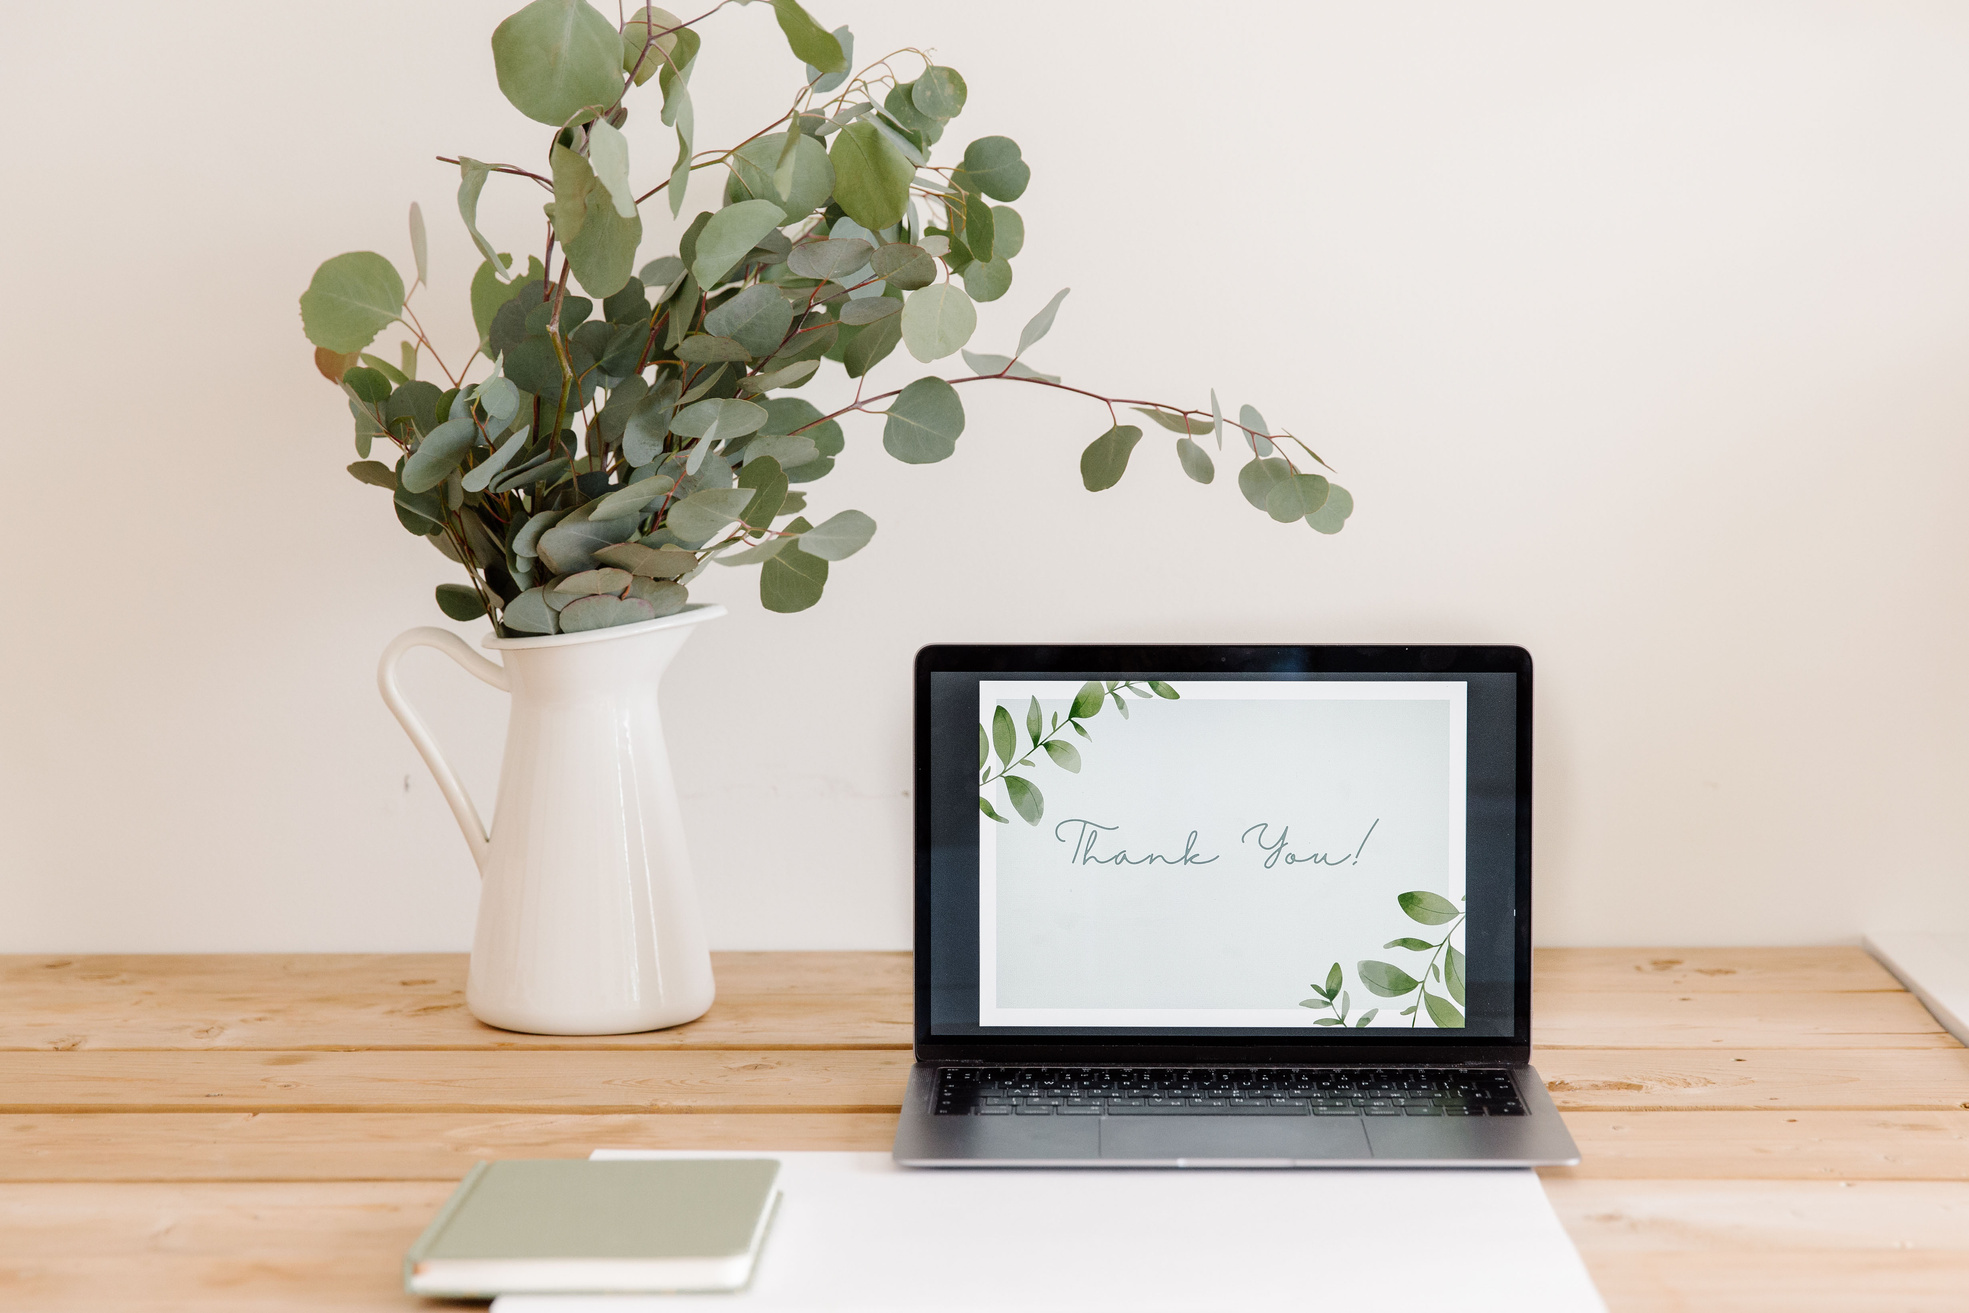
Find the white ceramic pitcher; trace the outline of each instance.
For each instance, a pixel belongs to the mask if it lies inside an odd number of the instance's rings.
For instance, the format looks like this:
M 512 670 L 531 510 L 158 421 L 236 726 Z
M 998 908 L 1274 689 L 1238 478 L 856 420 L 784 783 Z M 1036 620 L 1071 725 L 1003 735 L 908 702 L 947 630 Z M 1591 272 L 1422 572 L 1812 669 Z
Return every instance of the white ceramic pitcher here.
M 629 1033 L 674 1026 L 702 1016 L 713 1002 L 714 985 L 656 701 L 659 678 L 698 623 L 725 615 L 721 605 L 691 605 L 676 614 L 636 624 L 555 636 L 483 639 L 482 646 L 501 652 L 503 665 L 479 656 L 451 631 L 425 626 L 404 632 L 384 651 L 377 674 L 382 696 L 422 756 L 460 825 L 484 880 L 466 989 L 472 1015 L 493 1026 L 520 1032 L 577 1035 Z M 492 833 L 397 684 L 396 666 L 405 652 L 420 646 L 435 648 L 513 699 Z

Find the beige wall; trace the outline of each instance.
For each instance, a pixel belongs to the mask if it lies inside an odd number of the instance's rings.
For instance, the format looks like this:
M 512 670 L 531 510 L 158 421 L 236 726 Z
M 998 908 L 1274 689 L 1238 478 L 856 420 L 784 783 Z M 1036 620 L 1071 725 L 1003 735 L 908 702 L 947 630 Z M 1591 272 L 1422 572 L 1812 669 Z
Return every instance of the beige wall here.
M 1035 168 L 1014 290 L 985 311 L 976 346 L 1001 351 L 1054 288 L 1075 288 L 1038 361 L 1077 382 L 1195 404 L 1210 386 L 1315 440 L 1361 506 L 1337 540 L 1264 522 L 1228 486 L 1188 486 L 1169 452 L 1144 449 L 1123 486 L 1095 497 L 1078 488 L 1078 450 L 1106 424 L 1099 408 L 1021 389 L 972 389 L 958 457 L 930 469 L 895 464 L 866 420 L 815 504 L 869 510 L 882 531 L 807 615 L 762 615 L 747 571 L 702 588 L 736 613 L 695 637 L 668 684 L 670 731 L 718 945 L 903 947 L 908 925 L 908 663 L 926 641 L 1267 640 L 1523 643 L 1538 664 L 1538 934 L 1547 943 L 1831 942 L 1880 926 L 1961 922 L 1969 772 L 1961 665 L 1969 375 L 1969 10 L 1947 4 L 947 4 L 814 0 L 823 22 L 854 24 L 861 54 L 924 43 L 969 77 L 972 102 L 952 136 L 1014 135 Z M 397 529 L 382 494 L 347 479 L 348 420 L 301 338 L 294 299 L 322 257 L 371 247 L 410 267 L 402 212 L 415 198 L 432 221 L 432 316 L 452 351 L 470 340 L 463 290 L 474 264 L 438 153 L 531 159 L 540 142 L 494 89 L 486 38 L 506 4 L 342 2 L 324 7 L 234 3 L 18 7 L 0 22 L 0 105 L 10 132 L 0 346 L 11 554 L 0 706 L 0 950 L 385 949 L 466 945 L 475 880 L 448 813 L 373 690 L 374 657 L 394 632 L 429 621 L 447 563 Z M 717 16 L 697 82 L 704 142 L 736 139 L 765 122 L 793 66 L 763 4 Z M 489 808 L 499 741 L 500 696 L 422 655 L 409 680 Z M 495 183 L 485 219 L 511 250 L 539 245 L 538 195 Z M 645 93 L 629 125 L 636 177 L 654 182 L 673 150 Z M 676 230 L 652 209 L 649 256 Z

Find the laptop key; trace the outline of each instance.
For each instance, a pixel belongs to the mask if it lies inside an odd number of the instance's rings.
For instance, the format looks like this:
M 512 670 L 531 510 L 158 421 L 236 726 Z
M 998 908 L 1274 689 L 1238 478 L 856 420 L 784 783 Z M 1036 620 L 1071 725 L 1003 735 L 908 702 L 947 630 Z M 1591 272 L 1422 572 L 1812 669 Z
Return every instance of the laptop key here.
M 1014 1110 L 1008 1106 L 1000 1105 L 979 1106 L 975 1111 L 977 1115 L 1010 1115 Z
M 1054 1111 L 1053 1107 L 1047 1104 L 1033 1104 L 1029 1103 L 1019 1106 L 1016 1111 L 1020 1115 L 1051 1115 Z

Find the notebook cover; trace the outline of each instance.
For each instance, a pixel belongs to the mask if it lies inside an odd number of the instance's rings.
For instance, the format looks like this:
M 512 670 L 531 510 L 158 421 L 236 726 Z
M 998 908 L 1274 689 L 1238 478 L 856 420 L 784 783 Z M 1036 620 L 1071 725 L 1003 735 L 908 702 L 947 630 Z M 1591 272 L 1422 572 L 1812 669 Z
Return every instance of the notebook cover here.
M 733 1258 L 748 1253 L 773 1195 L 780 1164 L 774 1159 L 705 1159 L 658 1161 L 511 1160 L 478 1164 L 405 1257 L 406 1282 L 419 1263 L 456 1260 L 631 1259 L 648 1261 Z

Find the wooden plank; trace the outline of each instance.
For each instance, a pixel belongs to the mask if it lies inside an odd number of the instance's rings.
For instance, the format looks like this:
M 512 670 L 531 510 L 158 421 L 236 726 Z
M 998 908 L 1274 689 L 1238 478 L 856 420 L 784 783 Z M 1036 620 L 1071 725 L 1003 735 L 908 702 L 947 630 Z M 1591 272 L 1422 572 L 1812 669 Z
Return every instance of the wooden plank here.
M 1533 998 L 1534 1044 L 1541 1048 L 1690 1048 L 1710 1046 L 1732 1050 L 1802 1048 L 1957 1048 L 1962 1047 L 1909 992 L 1690 993 L 1602 992 L 1557 992 L 1541 987 Z
M 911 1044 L 910 955 L 905 953 L 815 953 L 713 953 L 720 998 L 706 1018 L 671 1030 L 613 1037 L 524 1036 L 481 1025 L 464 1009 L 464 954 L 175 955 L 54 957 L 0 956 L 0 990 L 10 1003 L 0 1022 L 0 1049 L 306 1049 L 421 1048 L 533 1049 L 906 1048 Z
M 1690 1251 L 1638 1253 L 1582 1251 L 1583 1259 L 1611 1313 L 1829 1313 L 1962 1313 L 1969 1284 L 1969 1256 L 1958 1252 L 1846 1251 L 1749 1253 Z
M 100 1110 L 167 1112 L 240 1111 L 337 1112 L 427 1111 L 644 1113 L 669 1111 L 892 1112 L 899 1108 L 911 1056 L 905 1053 L 848 1050 L 832 1052 L 767 1051 L 583 1052 L 122 1052 L 0 1052 L 0 1112 L 80 1112 Z
M 1533 1062 L 1561 1110 L 1621 1111 L 1651 1109 L 1863 1109 L 1955 1111 L 1969 1106 L 1969 1049 L 1767 1050 L 1736 1054 L 1704 1050 L 1534 1050 Z
M 275 1184 L 0 1185 L 0 1304 L 43 1313 L 96 1313 L 104 1309 L 141 1308 L 150 1313 L 210 1313 L 228 1310 L 428 1310 L 431 1306 L 401 1291 L 401 1257 L 456 1184 L 450 1180 L 430 1182 Z
M 1583 1155 L 1579 1167 L 1540 1169 L 1546 1180 L 1643 1179 L 1969 1180 L 1969 1112 L 1800 1111 L 1725 1111 L 1569 1112 L 1563 1115 Z
M 894 1113 L 804 1114 L 755 1113 L 617 1114 L 291 1113 L 108 1113 L 0 1115 L 0 1181 L 221 1181 L 420 1180 L 455 1177 L 481 1158 L 583 1157 L 598 1148 L 888 1151 L 894 1139 Z
M 1901 991 L 1903 986 L 1858 946 L 1819 946 L 1815 947 L 1634 948 L 1535 948 L 1533 975 L 1540 988 L 1557 993 L 1631 991 L 1649 993 Z
M 1733 1310 L 1962 1309 L 1969 1284 L 1969 1182 L 1852 1182 L 1587 1181 L 1547 1180 L 1547 1192 L 1614 1311 L 1727 1308 Z

